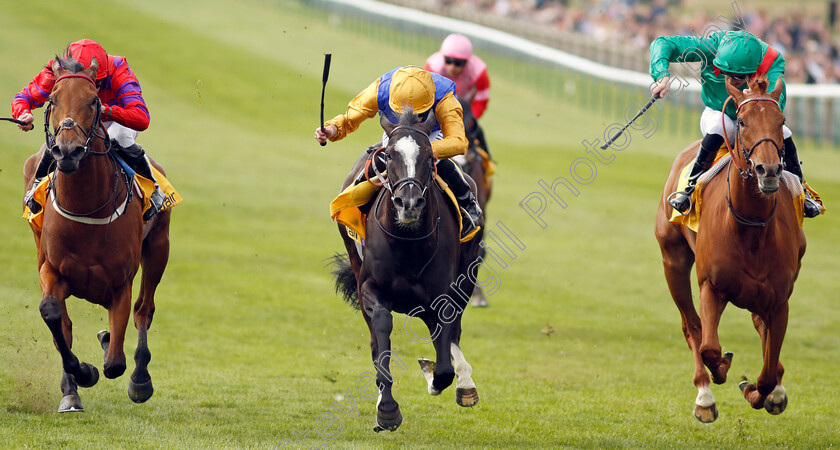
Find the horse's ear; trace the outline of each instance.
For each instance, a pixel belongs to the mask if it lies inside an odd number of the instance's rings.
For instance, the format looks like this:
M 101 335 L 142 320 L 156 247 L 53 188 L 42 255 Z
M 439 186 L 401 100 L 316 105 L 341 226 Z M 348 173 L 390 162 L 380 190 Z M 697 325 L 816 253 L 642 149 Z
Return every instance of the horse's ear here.
M 437 123 L 435 114 L 434 109 L 431 109 L 428 114 L 426 119 L 421 126 L 421 127 L 427 134 L 431 134 L 432 130 L 433 130 Z
M 734 101 L 735 101 L 736 105 L 742 102 L 746 96 L 742 91 L 734 87 L 730 83 L 725 82 L 726 89 L 728 93 L 732 96 Z
M 59 57 L 57 55 L 53 60 L 51 68 L 56 78 L 59 76 L 59 71 L 63 69 L 62 63 Z
M 782 93 L 784 87 L 783 78 L 780 76 L 776 81 L 774 88 L 769 94 L 771 98 L 772 98 L 778 102 Z
M 388 135 L 390 135 L 393 130 L 397 125 L 391 123 L 384 114 L 380 114 L 380 124 L 383 129 L 386 133 Z
M 96 75 L 98 71 L 99 65 L 99 63 L 96 57 L 92 57 L 90 65 L 84 72 L 87 76 L 94 80 L 96 79 Z

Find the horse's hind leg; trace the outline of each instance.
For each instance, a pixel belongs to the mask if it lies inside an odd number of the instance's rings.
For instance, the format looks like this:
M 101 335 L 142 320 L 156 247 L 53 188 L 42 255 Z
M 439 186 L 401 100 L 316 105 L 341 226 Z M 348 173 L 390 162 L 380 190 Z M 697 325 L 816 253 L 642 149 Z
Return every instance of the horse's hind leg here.
M 40 277 L 44 295 L 39 308 L 41 314 L 53 337 L 54 343 L 61 356 L 64 374 L 62 378 L 61 389 L 64 397 L 59 406 L 59 412 L 83 410 L 80 399 L 76 390 L 77 386 L 88 387 L 94 386 L 100 377 L 96 367 L 88 363 L 82 362 L 71 352 L 72 340 L 72 323 L 67 314 L 65 300 L 69 295 L 69 289 L 66 283 L 61 281 L 52 267 L 45 263 L 40 267 Z
M 779 360 L 779 356 L 787 325 L 789 308 L 786 302 L 784 307 L 774 314 L 767 325 L 758 315 L 753 314 L 754 325 L 762 340 L 762 344 L 764 364 L 756 385 L 752 384 L 745 380 L 739 384 L 742 392 L 753 408 L 757 409 L 764 407 L 767 412 L 774 415 L 781 414 L 787 406 L 788 398 L 782 383 L 782 378 L 784 374 L 784 367 Z
M 149 234 L 144 242 L 141 262 L 142 266 L 142 276 L 139 294 L 134 306 L 134 320 L 135 326 L 138 331 L 138 344 L 134 355 L 135 369 L 129 380 L 128 394 L 132 401 L 139 403 L 146 402 L 152 395 L 154 390 L 148 368 L 151 357 L 147 339 L 147 332 L 151 325 L 155 309 L 154 296 L 157 287 L 162 277 L 168 261 L 169 251 L 168 226 L 171 212 L 165 211 L 159 216 L 155 231 Z

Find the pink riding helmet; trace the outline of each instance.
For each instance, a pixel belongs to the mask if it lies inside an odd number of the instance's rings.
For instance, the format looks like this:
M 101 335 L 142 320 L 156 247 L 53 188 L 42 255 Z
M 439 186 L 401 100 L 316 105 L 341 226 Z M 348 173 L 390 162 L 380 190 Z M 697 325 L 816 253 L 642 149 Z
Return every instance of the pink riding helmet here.
M 472 54 L 472 45 L 470 41 L 466 36 L 458 34 L 451 34 L 446 37 L 441 46 L 440 52 L 445 56 L 460 59 L 466 60 L 470 58 Z

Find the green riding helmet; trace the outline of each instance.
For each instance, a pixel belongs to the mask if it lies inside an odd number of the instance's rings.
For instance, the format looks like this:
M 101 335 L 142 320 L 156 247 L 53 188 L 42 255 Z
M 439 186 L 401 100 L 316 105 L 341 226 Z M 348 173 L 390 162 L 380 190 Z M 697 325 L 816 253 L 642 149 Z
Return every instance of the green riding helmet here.
M 730 31 L 725 34 L 718 48 L 716 57 L 713 62 L 714 66 L 725 72 L 740 74 L 751 74 L 756 72 L 762 60 L 762 51 L 761 46 L 757 38 L 747 31 Z

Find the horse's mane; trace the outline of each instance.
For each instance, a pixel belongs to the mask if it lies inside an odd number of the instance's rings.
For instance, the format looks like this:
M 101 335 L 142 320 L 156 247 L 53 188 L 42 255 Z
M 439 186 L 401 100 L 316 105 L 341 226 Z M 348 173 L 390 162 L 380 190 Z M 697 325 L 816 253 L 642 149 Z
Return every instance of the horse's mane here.
M 404 111 L 402 115 L 400 115 L 399 125 L 405 125 L 407 126 L 414 125 L 421 122 L 420 118 L 414 111 L 413 107 L 409 106 L 405 106 Z
M 63 58 L 56 55 L 55 59 L 58 61 L 60 66 L 74 74 L 79 73 L 84 71 L 85 69 L 84 65 L 80 62 L 74 59 L 70 50 L 70 44 L 68 44 L 63 53 L 64 54 Z

